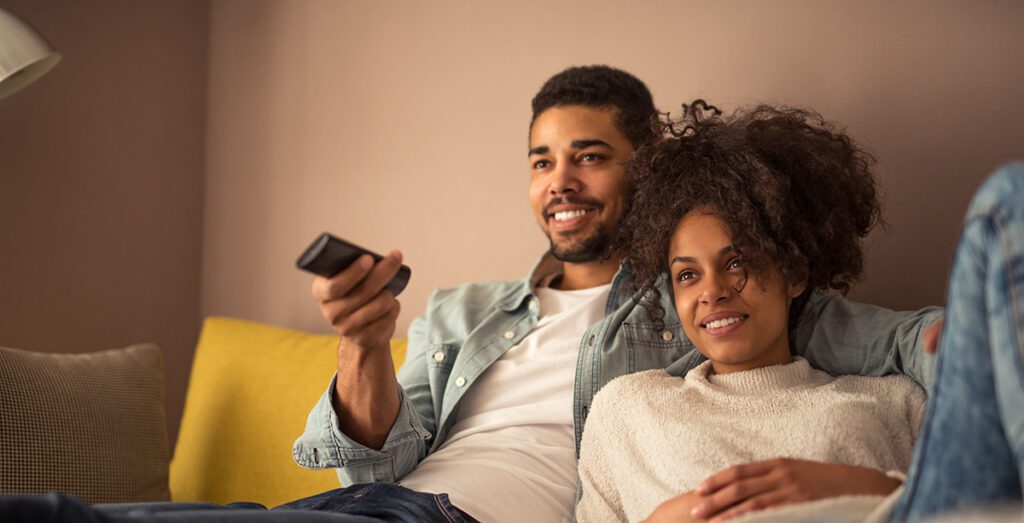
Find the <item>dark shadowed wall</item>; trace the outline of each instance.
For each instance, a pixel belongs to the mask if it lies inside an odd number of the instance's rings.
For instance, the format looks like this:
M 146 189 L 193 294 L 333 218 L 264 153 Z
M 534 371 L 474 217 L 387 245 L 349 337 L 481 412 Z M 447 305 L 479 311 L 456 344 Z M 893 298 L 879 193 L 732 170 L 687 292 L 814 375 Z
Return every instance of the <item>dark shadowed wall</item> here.
M 199 327 L 199 283 L 207 76 L 209 1 L 154 1 L 0 0 L 0 6 L 25 18 L 43 31 L 64 56 L 57 68 L 22 91 L 0 101 L 0 345 L 52 352 L 85 352 L 151 341 L 163 348 L 167 391 L 168 422 L 172 443 L 177 432 L 191 358 Z

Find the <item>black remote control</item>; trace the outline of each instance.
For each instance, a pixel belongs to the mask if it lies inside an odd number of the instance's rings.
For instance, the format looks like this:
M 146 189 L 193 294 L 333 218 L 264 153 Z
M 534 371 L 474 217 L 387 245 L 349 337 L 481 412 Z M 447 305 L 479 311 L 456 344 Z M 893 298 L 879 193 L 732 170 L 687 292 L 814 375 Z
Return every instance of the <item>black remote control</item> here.
M 345 269 L 361 256 L 368 253 L 375 261 L 379 261 L 384 257 L 379 254 L 336 237 L 328 233 L 323 233 L 307 248 L 297 260 L 296 265 L 302 269 L 324 277 L 329 278 Z M 396 298 L 407 285 L 411 275 L 411 269 L 403 264 L 396 275 L 387 283 L 387 287 Z

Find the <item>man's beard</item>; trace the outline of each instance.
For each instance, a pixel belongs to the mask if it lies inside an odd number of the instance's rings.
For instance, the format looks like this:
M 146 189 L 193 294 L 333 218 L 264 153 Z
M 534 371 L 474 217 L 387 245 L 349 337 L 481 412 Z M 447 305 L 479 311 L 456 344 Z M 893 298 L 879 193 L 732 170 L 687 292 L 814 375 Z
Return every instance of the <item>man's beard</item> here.
M 552 238 L 552 233 L 548 234 L 550 245 L 550 251 L 558 261 L 573 263 L 587 263 L 609 259 L 614 243 L 614 237 L 611 231 L 599 223 L 595 232 L 586 237 L 581 238 L 571 237 L 557 245 Z
M 558 261 L 573 263 L 588 263 L 610 259 L 616 243 L 615 231 L 602 223 L 598 222 L 593 233 L 584 237 L 577 235 L 568 236 L 561 244 L 556 244 L 550 231 L 547 233 L 550 245 L 550 251 Z M 596 199 L 581 197 L 574 195 L 568 195 L 554 199 L 546 204 L 543 211 L 546 216 L 550 215 L 551 210 L 554 206 L 562 204 L 573 204 L 587 206 L 600 213 L 605 207 L 604 203 Z

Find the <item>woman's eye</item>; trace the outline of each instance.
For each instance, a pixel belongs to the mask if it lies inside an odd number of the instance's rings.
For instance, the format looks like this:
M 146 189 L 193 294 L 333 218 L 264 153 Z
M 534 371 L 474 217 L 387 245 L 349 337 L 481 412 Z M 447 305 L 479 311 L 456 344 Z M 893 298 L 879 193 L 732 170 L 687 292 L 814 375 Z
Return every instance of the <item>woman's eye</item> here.
M 681 271 L 677 276 L 677 281 L 682 282 L 686 282 L 691 280 L 696 277 L 696 273 L 693 271 Z
M 580 156 L 579 161 L 588 163 L 593 162 L 599 161 L 604 158 L 600 154 L 594 153 L 585 153 Z
M 739 268 L 743 268 L 744 266 L 743 260 L 740 258 L 735 258 L 729 262 L 726 267 L 727 270 L 731 270 Z

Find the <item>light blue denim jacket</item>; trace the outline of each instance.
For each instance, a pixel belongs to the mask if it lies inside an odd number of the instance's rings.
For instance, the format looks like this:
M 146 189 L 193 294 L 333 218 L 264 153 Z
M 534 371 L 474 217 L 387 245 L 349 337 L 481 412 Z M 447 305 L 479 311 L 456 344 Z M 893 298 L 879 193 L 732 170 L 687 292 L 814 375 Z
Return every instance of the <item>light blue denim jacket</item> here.
M 449 436 L 459 401 L 482 373 L 537 325 L 539 304 L 533 290 L 542 279 L 562 269 L 560 263 L 548 254 L 541 258 L 528 278 L 516 281 L 478 283 L 434 291 L 424 316 L 415 319 L 409 330 L 407 359 L 398 374 L 401 408 L 382 450 L 369 449 L 345 436 L 332 405 L 334 379 L 311 412 L 304 432 L 296 441 L 292 451 L 297 464 L 309 468 L 336 468 L 342 484 L 397 481 L 414 469 L 420 461 L 440 447 Z M 790 340 L 796 351 L 816 367 L 835 374 L 880 375 L 903 372 L 925 386 L 931 382 L 932 360 L 919 349 L 922 331 L 943 313 L 935 307 L 909 312 L 896 312 L 821 293 L 811 297 Z M 580 343 L 574 387 L 573 415 L 577 455 L 584 424 L 594 395 L 605 383 L 624 374 L 663 367 L 680 376 L 705 360 L 686 337 L 674 312 L 668 287 L 661 288 L 662 306 L 667 312 L 663 329 L 657 329 L 643 306 L 637 305 L 625 288 L 630 274 L 629 264 L 625 261 L 613 279 L 604 319 L 588 328 Z

